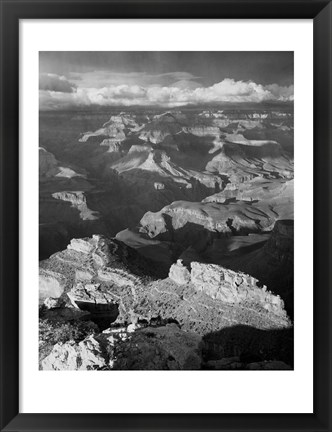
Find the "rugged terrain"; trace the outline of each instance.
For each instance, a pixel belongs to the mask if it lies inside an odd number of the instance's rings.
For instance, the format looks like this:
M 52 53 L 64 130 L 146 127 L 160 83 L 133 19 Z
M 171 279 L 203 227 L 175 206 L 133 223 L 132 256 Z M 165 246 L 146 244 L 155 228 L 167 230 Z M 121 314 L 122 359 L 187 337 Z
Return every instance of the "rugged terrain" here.
M 40 113 L 40 165 L 40 369 L 75 369 L 285 369 L 293 367 L 293 182 L 293 114 L 289 105 L 278 109 L 189 109 L 164 112 L 146 109 L 94 113 L 90 112 Z
M 266 331 L 290 329 L 291 325 L 281 298 L 270 293 L 265 286 L 260 288 L 256 279 L 247 274 L 232 271 L 217 265 L 192 262 L 189 270 L 179 259 L 170 269 L 169 277 L 165 279 L 158 279 L 152 263 L 142 257 L 134 250 L 115 240 L 110 240 L 96 235 L 91 238 L 81 239 L 73 239 L 65 251 L 54 254 L 40 264 L 40 300 L 42 307 L 42 318 L 52 321 L 87 319 L 97 324 L 99 331 L 114 332 L 137 332 L 137 337 L 144 329 L 143 336 L 151 325 L 158 326 L 176 324 L 177 333 L 189 332 L 196 341 L 200 338 L 200 351 L 204 346 L 204 338 L 223 329 L 239 325 L 249 326 Z M 235 347 L 229 354 L 244 354 L 248 348 L 246 341 L 235 342 Z M 273 351 L 275 341 L 270 339 L 268 349 Z M 50 360 L 43 359 L 45 365 Z M 203 366 L 203 354 L 200 361 Z M 107 330 L 111 325 L 114 330 Z
M 285 111 L 221 110 L 210 110 L 188 109 L 184 111 L 161 112 L 142 110 L 117 112 L 112 115 L 107 112 L 41 112 L 40 120 L 40 259 L 46 258 L 52 253 L 63 249 L 72 238 L 101 233 L 113 238 L 121 230 L 135 228 L 146 212 L 156 212 L 176 201 L 199 202 L 212 196 L 217 202 L 243 195 L 245 200 L 251 200 L 245 194 L 248 189 L 252 189 L 252 200 L 269 193 L 276 179 L 281 183 L 293 179 L 293 148 L 292 113 L 289 108 Z M 81 197 L 81 203 L 77 203 L 77 196 Z

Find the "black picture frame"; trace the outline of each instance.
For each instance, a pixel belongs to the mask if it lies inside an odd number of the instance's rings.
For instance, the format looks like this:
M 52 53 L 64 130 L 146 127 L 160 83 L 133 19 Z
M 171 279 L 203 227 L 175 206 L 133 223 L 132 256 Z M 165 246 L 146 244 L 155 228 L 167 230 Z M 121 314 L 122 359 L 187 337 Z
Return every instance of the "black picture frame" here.
M 332 164 L 331 139 L 331 59 L 332 6 L 330 1 L 322 0 L 205 0 L 159 0 L 154 1 L 130 0 L 67 0 L 0 0 L 1 27 L 1 121 L 1 144 L 0 148 L 1 178 L 1 297 L 0 301 L 1 313 L 1 431 L 153 431 L 182 431 L 186 430 L 205 431 L 213 430 L 228 431 L 332 431 L 331 404 L 331 329 L 332 325 L 331 288 L 331 173 Z M 19 19 L 96 19 L 100 18 L 196 18 L 235 18 L 239 19 L 264 18 L 314 19 L 314 414 L 95 414 L 19 414 L 19 264 L 20 260 L 19 243 Z

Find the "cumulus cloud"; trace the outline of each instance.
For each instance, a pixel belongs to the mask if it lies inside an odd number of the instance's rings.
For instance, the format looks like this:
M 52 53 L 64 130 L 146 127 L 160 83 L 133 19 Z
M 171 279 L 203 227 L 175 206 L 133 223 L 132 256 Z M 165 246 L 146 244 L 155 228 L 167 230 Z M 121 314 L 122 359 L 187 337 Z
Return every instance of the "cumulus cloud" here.
M 73 83 L 68 81 L 66 77 L 57 75 L 57 74 L 46 73 L 39 76 L 39 89 L 49 91 L 66 93 L 70 93 L 74 91 L 77 86 Z
M 195 82 L 193 86 L 183 84 L 186 79 L 180 79 L 177 84 L 176 82 L 169 86 L 148 86 L 123 84 L 106 86 L 101 88 L 89 87 L 78 87 L 73 93 L 53 91 L 45 89 L 40 92 L 40 105 L 41 109 L 55 109 L 79 106 L 99 105 L 100 106 L 129 106 L 140 105 L 145 106 L 152 105 L 170 107 L 182 106 L 190 104 L 223 103 L 221 102 L 255 102 L 257 103 L 267 101 L 289 101 L 293 100 L 293 86 L 287 87 L 282 87 L 276 84 L 265 86 L 249 81 L 236 81 L 232 79 L 226 79 L 209 87 L 198 87 Z
M 280 99 L 278 100 L 286 100 L 284 101 L 290 100 L 294 100 L 294 86 L 292 85 L 288 87 L 278 86 L 277 84 L 273 84 L 271 85 L 267 85 L 266 88 L 276 97 Z

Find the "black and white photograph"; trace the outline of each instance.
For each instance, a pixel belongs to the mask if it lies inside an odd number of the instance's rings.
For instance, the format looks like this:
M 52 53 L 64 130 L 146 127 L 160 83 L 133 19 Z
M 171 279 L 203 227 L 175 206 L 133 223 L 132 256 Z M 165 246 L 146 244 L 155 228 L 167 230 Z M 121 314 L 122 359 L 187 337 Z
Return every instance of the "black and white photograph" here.
M 294 370 L 294 248 L 294 51 L 39 51 L 39 365 L 35 366 L 44 371 L 178 370 L 249 371 Z

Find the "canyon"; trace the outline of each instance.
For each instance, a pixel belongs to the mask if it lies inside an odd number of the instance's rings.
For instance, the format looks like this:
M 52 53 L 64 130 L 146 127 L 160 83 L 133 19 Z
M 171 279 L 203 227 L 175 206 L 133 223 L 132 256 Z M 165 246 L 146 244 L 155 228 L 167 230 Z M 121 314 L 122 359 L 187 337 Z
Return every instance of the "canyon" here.
M 294 268 L 294 149 L 292 105 L 281 105 L 267 108 L 195 107 L 165 111 L 153 108 L 108 109 L 96 111 L 41 112 L 39 150 L 39 265 L 40 353 L 40 370 L 187 369 L 240 370 L 293 368 Z

